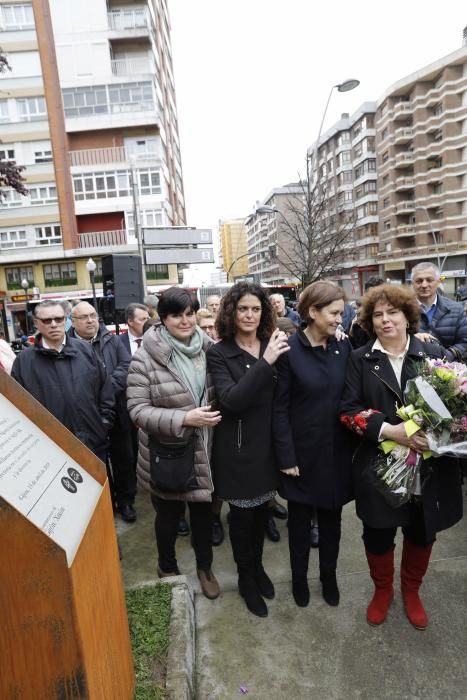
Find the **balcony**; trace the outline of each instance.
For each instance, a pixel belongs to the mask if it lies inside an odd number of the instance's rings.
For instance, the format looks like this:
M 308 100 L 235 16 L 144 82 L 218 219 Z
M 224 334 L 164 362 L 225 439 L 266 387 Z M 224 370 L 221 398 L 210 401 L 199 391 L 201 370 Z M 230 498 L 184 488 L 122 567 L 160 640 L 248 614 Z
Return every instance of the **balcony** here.
M 413 106 L 411 102 L 405 101 L 401 101 L 393 106 L 393 119 L 396 120 L 399 118 L 405 118 L 413 111 Z
M 412 140 L 413 136 L 413 129 L 405 127 L 406 128 L 400 128 L 395 130 L 394 135 L 394 142 L 397 144 L 406 143 Z
M 411 226 L 397 226 L 396 229 L 396 236 L 397 238 L 408 237 L 414 236 L 416 232 L 415 227 Z
M 403 200 L 405 201 L 398 202 L 396 205 L 396 210 L 398 214 L 402 212 L 402 214 L 415 211 L 415 202 L 412 200 Z
M 84 149 L 72 151 L 69 152 L 71 166 L 90 166 L 104 164 L 112 164 L 121 162 L 126 163 L 127 159 L 125 147 L 121 146 L 119 147 L 113 147 L 93 149 Z
M 125 32 L 139 30 L 148 30 L 149 26 L 149 19 L 147 11 L 145 7 L 136 8 L 120 9 L 111 10 L 108 14 L 109 29 L 116 32 Z
M 79 233 L 78 234 L 79 249 L 88 248 L 109 247 L 128 244 L 127 233 L 125 229 L 117 230 L 93 232 Z
M 111 61 L 111 66 L 112 74 L 118 77 L 135 76 L 139 76 L 147 74 L 154 74 L 154 68 L 146 58 L 134 58 L 132 59 L 116 59 Z
M 395 167 L 401 168 L 410 167 L 414 164 L 415 157 L 413 152 L 404 152 L 402 153 L 397 153 L 395 156 Z
M 410 177 L 400 177 L 396 179 L 395 183 L 395 187 L 396 191 L 401 190 L 408 190 L 413 189 L 415 185 L 414 178 Z

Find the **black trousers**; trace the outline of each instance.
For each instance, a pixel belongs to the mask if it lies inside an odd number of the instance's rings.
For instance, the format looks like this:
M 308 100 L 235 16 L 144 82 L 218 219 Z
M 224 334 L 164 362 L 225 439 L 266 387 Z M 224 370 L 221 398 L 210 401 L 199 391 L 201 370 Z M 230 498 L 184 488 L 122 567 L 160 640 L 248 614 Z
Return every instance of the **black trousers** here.
M 310 531 L 313 519 L 313 512 L 317 512 L 319 532 L 319 564 L 321 573 L 335 571 L 337 564 L 341 534 L 341 518 L 342 508 L 330 509 L 316 508 L 310 505 L 292 501 L 288 501 L 288 520 L 290 561 L 293 577 L 306 577 L 308 569 L 310 548 Z
M 364 523 L 362 537 L 366 550 L 373 554 L 378 555 L 384 554 L 393 548 L 397 531 L 397 527 L 385 528 L 374 528 Z M 410 523 L 402 527 L 402 531 L 405 537 L 413 544 L 420 547 L 425 547 L 433 543 L 435 539 L 428 540 L 427 537 L 424 518 L 423 505 L 420 499 L 415 499 L 411 502 L 410 517 Z
M 113 481 L 113 490 L 114 500 L 117 506 L 121 506 L 125 504 L 133 504 L 136 494 L 137 489 L 136 472 L 136 463 L 137 453 L 134 448 L 135 441 L 132 432 L 138 434 L 134 428 L 123 430 L 117 422 L 110 434 L 110 448 L 109 450 Z
M 158 551 L 159 566 L 163 571 L 170 572 L 175 570 L 177 566 L 175 547 L 179 519 L 185 511 L 185 501 L 165 500 L 155 496 L 151 496 L 151 500 L 156 512 L 155 523 L 155 532 Z M 191 541 L 195 554 L 198 569 L 207 570 L 211 568 L 213 558 L 211 538 L 212 525 L 211 502 L 188 502 L 192 535 Z

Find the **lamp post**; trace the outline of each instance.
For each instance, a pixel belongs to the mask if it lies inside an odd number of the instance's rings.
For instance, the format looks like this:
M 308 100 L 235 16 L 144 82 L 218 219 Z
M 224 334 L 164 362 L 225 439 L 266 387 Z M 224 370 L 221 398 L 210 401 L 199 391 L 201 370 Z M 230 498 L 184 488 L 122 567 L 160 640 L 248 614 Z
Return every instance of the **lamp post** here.
M 21 287 L 23 288 L 25 297 L 25 331 L 26 335 L 29 335 L 28 311 L 28 294 L 29 282 L 25 277 L 21 282 Z
M 436 252 L 437 264 L 440 273 L 442 272 L 446 259 L 447 255 L 445 255 L 443 261 L 441 262 L 440 254 L 439 250 L 438 241 L 436 237 L 436 234 L 433 228 L 432 221 L 428 211 L 426 207 L 422 205 L 415 205 L 415 211 L 422 211 L 429 226 L 433 242 L 434 247 Z
M 247 252 L 245 253 L 240 255 L 235 258 L 229 267 L 226 273 L 227 275 L 227 281 L 229 281 L 229 278 L 231 271 L 236 263 L 241 259 L 248 256 L 250 254 Z
M 310 158 L 309 163 L 310 173 L 314 164 L 317 159 L 317 154 L 319 145 L 319 141 L 332 94 L 335 87 L 340 92 L 347 92 L 352 90 L 359 86 L 360 81 L 356 79 L 349 79 L 339 84 L 336 84 L 331 87 L 324 110 L 320 124 L 317 138 L 312 152 Z
M 93 298 L 93 306 L 97 312 L 97 303 L 95 287 L 95 276 L 96 264 L 92 258 L 89 258 L 86 264 L 86 267 L 89 274 L 92 288 Z

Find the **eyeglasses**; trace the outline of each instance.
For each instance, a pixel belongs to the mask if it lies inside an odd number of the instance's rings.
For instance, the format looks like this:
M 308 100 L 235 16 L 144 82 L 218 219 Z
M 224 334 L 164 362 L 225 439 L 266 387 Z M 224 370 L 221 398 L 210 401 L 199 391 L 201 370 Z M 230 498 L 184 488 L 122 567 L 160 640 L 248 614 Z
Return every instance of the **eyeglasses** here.
M 53 321 L 57 324 L 63 323 L 65 319 L 65 316 L 62 316 L 58 317 L 45 317 L 47 318 L 36 317 L 35 321 L 39 321 L 42 323 L 46 325 L 51 325 Z
M 97 318 L 97 314 L 95 313 L 89 313 L 91 314 L 87 314 L 78 316 L 72 316 L 73 320 L 96 320 Z

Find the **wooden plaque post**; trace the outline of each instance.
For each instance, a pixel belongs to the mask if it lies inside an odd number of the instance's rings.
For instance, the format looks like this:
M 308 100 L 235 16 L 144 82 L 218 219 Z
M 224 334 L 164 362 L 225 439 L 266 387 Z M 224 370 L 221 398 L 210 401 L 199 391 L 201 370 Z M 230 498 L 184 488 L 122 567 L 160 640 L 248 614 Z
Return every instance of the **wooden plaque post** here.
M 0 414 L 0 696 L 4 700 L 20 698 L 35 700 L 65 700 L 73 698 L 88 698 L 92 700 L 131 700 L 134 692 L 134 672 L 127 617 L 109 487 L 103 463 L 66 429 L 40 404 L 4 372 L 0 370 L 0 398 L 4 405 Z M 44 473 L 39 455 L 42 444 L 42 451 L 62 449 L 70 461 L 73 475 L 83 474 L 94 488 L 95 502 L 84 528 L 70 535 L 80 538 L 77 547 L 71 554 L 42 529 L 4 497 L 7 479 L 14 480 L 13 471 L 24 476 L 28 469 L 33 486 L 33 475 Z M 36 448 L 24 451 L 11 445 L 29 432 L 24 445 L 37 428 L 43 433 L 36 437 Z M 78 512 L 68 505 L 68 528 L 72 530 L 74 517 L 78 521 Z M 13 419 L 7 420 L 5 416 L 5 399 L 12 404 Z M 62 509 L 54 507 L 53 511 L 60 520 Z M 61 490 L 60 475 L 55 480 Z M 46 495 L 36 499 L 44 503 Z M 71 480 L 65 476 L 65 485 Z

